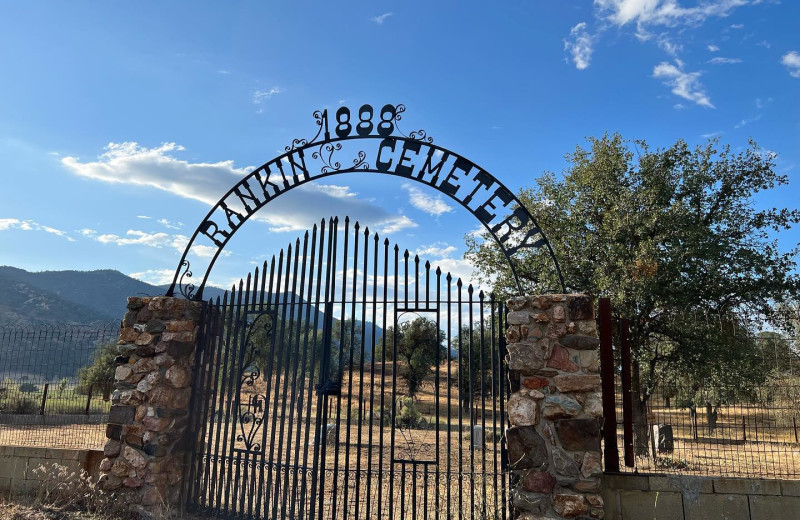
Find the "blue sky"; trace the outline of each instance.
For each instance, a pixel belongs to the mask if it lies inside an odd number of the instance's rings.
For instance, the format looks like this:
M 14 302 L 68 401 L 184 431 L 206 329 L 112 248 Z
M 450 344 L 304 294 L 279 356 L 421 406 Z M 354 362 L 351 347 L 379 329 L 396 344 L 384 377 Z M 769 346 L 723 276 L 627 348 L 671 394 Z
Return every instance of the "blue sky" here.
M 213 202 L 251 168 L 278 156 L 293 138 L 314 136 L 314 109 L 404 103 L 407 108 L 403 123 L 427 130 L 436 143 L 468 157 L 517 192 L 547 170 L 561 172 L 565 166 L 564 156 L 588 137 L 616 131 L 628 139 L 645 139 L 653 146 L 668 146 L 681 137 L 695 145 L 713 136 L 739 150 L 753 137 L 764 149 L 779 153 L 776 170 L 789 177 L 791 185 L 760 199 L 758 204 L 795 207 L 800 183 L 800 3 L 788 0 L 576 0 L 555 2 L 197 2 L 35 2 L 6 3 L 0 22 L 0 157 L 3 163 L 0 196 L 0 263 L 32 270 L 113 268 L 150 282 L 164 283 L 176 267 L 184 245 Z M 282 196 L 241 229 L 211 275 L 212 283 L 226 286 L 323 217 L 350 215 L 458 275 L 469 278 L 470 268 L 462 259 L 464 236 L 479 227 L 476 219 L 427 186 L 406 184 L 396 178 L 352 174 L 328 178 Z M 777 236 L 786 251 L 800 242 L 800 231 Z

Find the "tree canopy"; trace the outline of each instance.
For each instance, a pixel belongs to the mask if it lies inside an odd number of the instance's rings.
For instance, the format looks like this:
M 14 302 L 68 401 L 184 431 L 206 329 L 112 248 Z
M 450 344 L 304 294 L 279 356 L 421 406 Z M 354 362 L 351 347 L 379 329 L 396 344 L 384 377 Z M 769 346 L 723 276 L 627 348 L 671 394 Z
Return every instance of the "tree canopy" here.
M 589 139 L 589 148 L 578 148 L 566 156 L 569 165 L 561 178 L 549 172 L 536 180 L 536 185 L 522 190 L 518 197 L 544 229 L 556 253 L 569 290 L 610 297 L 616 316 L 630 318 L 633 352 L 650 380 L 658 377 L 660 365 L 687 370 L 700 382 L 734 367 L 748 367 L 757 349 L 732 347 L 753 344 L 735 341 L 749 325 L 738 317 L 744 310 L 780 327 L 788 325 L 776 308 L 797 297 L 800 286 L 796 272 L 796 251 L 781 251 L 773 235 L 799 222 L 800 212 L 783 208 L 757 209 L 761 193 L 787 183 L 787 178 L 774 172 L 774 154 L 759 149 L 755 143 L 737 154 L 713 140 L 694 149 L 681 140 L 665 149 L 652 149 L 643 141 L 627 142 L 618 134 Z M 514 292 L 513 278 L 499 249 L 491 242 L 468 237 L 468 257 L 477 268 L 483 281 L 493 281 L 497 294 Z M 547 256 L 541 251 L 519 258 L 518 271 L 526 293 L 538 293 L 557 284 Z

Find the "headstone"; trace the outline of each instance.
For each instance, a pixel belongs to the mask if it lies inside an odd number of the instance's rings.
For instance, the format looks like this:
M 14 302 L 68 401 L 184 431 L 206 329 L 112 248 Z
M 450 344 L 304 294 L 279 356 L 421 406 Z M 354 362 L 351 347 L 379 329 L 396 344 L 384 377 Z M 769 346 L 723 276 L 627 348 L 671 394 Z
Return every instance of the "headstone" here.
M 477 450 L 481 450 L 485 449 L 485 439 L 484 430 L 482 426 L 478 425 L 474 425 L 472 429 L 471 436 L 472 443 L 471 444 L 473 449 Z
M 672 425 L 656 424 L 652 426 L 651 445 L 654 458 L 657 454 L 668 453 L 672 453 L 674 450 L 674 441 Z

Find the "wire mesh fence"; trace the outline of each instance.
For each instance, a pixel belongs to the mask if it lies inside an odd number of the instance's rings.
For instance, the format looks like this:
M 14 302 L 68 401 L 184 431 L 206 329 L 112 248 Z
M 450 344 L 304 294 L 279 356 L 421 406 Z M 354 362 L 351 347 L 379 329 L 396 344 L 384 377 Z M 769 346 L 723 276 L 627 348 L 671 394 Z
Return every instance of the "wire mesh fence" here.
M 778 330 L 751 316 L 746 316 L 735 324 L 735 333 L 719 328 L 720 335 L 728 334 L 729 345 L 702 364 L 693 365 L 675 363 L 674 346 L 664 340 L 657 346 L 666 361 L 656 364 L 651 363 L 643 349 L 630 355 L 630 333 L 625 319 L 609 326 L 613 329 L 613 372 L 616 431 L 619 471 L 645 473 L 758 478 L 800 479 L 800 339 L 793 330 Z M 682 315 L 680 325 L 691 331 L 696 323 Z
M 119 336 L 119 323 L 87 326 L 77 325 L 37 325 L 24 327 L 0 326 L 0 445 L 70 448 L 102 448 L 105 440 L 105 427 L 110 406 L 110 394 L 113 388 L 113 358 L 116 354 L 114 346 Z
M 621 470 L 651 473 L 686 474 L 762 478 L 800 478 L 800 437 L 798 429 L 800 418 L 800 378 L 773 378 L 758 386 L 729 388 L 697 389 L 689 387 L 656 388 L 649 396 L 646 405 L 647 413 L 633 419 L 633 447 L 635 462 L 633 467 L 621 466 Z M 620 459 L 623 460 L 624 438 L 619 434 Z M 622 417 L 622 410 L 620 406 L 617 417 Z M 621 422 L 618 431 L 623 431 Z

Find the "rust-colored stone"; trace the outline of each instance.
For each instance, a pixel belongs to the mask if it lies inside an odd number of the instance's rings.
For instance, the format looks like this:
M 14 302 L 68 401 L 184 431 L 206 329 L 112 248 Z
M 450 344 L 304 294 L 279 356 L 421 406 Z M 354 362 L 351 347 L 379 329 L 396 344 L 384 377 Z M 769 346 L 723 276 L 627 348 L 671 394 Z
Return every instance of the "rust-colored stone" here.
M 197 324 L 193 321 L 187 320 L 181 320 L 177 321 L 168 321 L 166 324 L 166 331 L 171 332 L 189 332 L 194 331 Z
M 539 377 L 526 377 L 522 383 L 525 387 L 529 389 L 534 390 L 547 387 L 549 385 L 549 381 L 547 378 Z
M 554 476 L 547 472 L 531 471 L 524 476 L 521 484 L 523 489 L 529 492 L 540 493 L 551 493 L 556 484 L 556 480 Z
M 571 360 L 569 351 L 565 348 L 559 345 L 555 345 L 550 358 L 547 363 L 547 366 L 553 368 L 567 372 L 577 372 L 579 369 L 578 365 Z
M 134 343 L 138 339 L 139 333 L 135 331 L 132 327 L 123 327 L 121 330 L 120 337 L 118 342 L 119 344 L 130 343 Z
M 553 321 L 558 322 L 565 322 L 566 318 L 566 311 L 562 305 L 556 305 L 553 309 Z
M 563 448 L 570 451 L 587 451 L 591 450 L 600 451 L 600 430 L 598 418 L 591 419 L 565 419 L 556 421 L 555 426 L 556 432 Z
M 559 375 L 553 378 L 553 383 L 559 392 L 576 392 L 599 391 L 601 387 L 601 380 L 599 375 Z
M 516 343 L 521 339 L 520 334 L 519 327 L 511 324 L 506 332 L 505 336 L 508 343 Z
M 579 495 L 561 494 L 557 494 L 554 496 L 552 506 L 556 513 L 565 518 L 575 518 L 581 515 L 585 515 L 590 511 L 587 503 L 583 496 Z
M 148 430 L 154 432 L 161 432 L 165 430 L 169 427 L 172 422 L 172 419 L 166 418 L 162 418 L 147 416 L 142 421 L 143 426 Z

